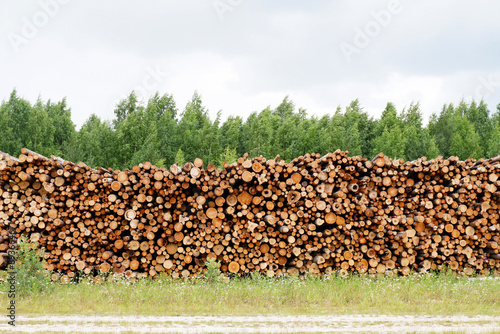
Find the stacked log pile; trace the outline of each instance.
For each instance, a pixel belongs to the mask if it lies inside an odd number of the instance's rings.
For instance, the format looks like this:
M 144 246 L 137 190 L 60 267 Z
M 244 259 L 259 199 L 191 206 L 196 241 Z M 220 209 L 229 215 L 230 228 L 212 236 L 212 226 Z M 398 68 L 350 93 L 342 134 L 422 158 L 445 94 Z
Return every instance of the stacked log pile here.
M 243 157 L 219 170 L 213 165 L 204 166 L 200 159 L 167 169 L 157 167 L 147 162 L 129 170 L 93 169 L 82 163 L 75 164 L 53 156 L 48 158 L 24 148 L 18 159 L 0 152 L 0 253 L 8 251 L 10 231 L 36 242 L 46 250 L 47 268 L 66 281 L 80 272 L 91 274 L 102 272 L 122 273 L 128 276 L 156 276 L 162 272 L 185 277 L 197 274 L 205 268 L 205 262 L 211 258 L 221 261 L 221 271 L 240 275 L 255 271 L 270 275 L 341 272 L 398 273 L 405 275 L 413 271 L 448 268 L 466 274 L 500 272 L 500 158 L 460 161 L 457 157 L 429 159 L 423 158 L 409 162 L 389 159 L 381 153 L 371 160 L 339 151 L 325 155 L 307 154 L 287 163 L 277 157 L 273 159 Z

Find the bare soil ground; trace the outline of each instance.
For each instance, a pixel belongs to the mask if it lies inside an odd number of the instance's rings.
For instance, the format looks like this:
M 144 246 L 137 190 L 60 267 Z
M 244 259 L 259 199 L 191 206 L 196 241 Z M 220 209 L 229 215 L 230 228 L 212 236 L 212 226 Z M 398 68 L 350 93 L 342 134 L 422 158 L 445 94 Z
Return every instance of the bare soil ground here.
M 160 317 L 144 316 L 65 316 L 45 315 L 47 316 L 18 316 L 16 320 L 17 324 L 14 328 L 5 321 L 0 325 L 0 333 L 22 332 L 55 333 L 59 332 L 72 333 L 235 333 L 311 333 L 318 332 L 367 333 L 438 333 L 453 332 L 476 333 L 500 333 L 500 317 L 486 316 L 420 316 L 358 315 L 282 316 L 278 315 L 260 316 L 229 316 L 225 317 L 211 316 L 166 316 Z

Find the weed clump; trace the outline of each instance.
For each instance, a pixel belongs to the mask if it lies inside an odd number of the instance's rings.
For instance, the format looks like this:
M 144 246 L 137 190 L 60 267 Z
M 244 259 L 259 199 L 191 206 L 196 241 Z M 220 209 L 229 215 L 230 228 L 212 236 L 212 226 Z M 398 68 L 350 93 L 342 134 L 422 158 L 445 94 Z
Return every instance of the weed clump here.
M 205 264 L 207 268 L 207 270 L 205 274 L 206 281 L 211 284 L 217 283 L 222 281 L 223 277 L 222 278 L 222 273 L 220 269 L 220 262 L 217 262 L 215 259 L 211 258 L 205 262 Z
M 14 267 L 16 291 L 19 296 L 28 296 L 33 294 L 37 294 L 48 291 L 52 286 L 50 278 L 50 271 L 43 268 L 46 262 L 44 258 L 44 249 L 37 249 L 37 244 L 29 242 L 26 238 L 22 237 L 18 243 L 18 248 L 15 253 L 15 260 Z

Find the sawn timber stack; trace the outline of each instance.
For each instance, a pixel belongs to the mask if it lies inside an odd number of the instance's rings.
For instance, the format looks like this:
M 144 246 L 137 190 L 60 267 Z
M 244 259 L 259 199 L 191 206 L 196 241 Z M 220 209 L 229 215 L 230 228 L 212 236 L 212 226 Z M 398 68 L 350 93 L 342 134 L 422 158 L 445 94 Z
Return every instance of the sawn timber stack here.
M 398 273 L 405 275 L 413 271 L 448 268 L 466 274 L 500 272 L 500 162 L 500 158 L 461 161 L 455 157 L 428 160 L 424 157 L 410 162 L 389 159 L 381 153 L 371 160 L 339 151 L 325 155 L 307 154 L 287 163 L 277 157 L 273 159 L 243 157 L 221 169 L 212 165 L 204 166 L 201 159 L 160 169 L 146 161 L 130 170 L 93 169 L 82 163 L 75 164 L 53 156 L 48 158 L 24 148 L 18 159 L 0 151 L 0 252 L 5 255 L 9 246 L 9 231 L 15 232 L 17 239 L 23 235 L 46 250 L 47 268 L 55 272 L 52 278 L 67 281 L 79 273 L 114 272 L 136 277 L 156 276 L 163 272 L 185 277 L 197 274 L 204 269 L 206 260 L 212 258 L 221 261 L 221 271 L 240 275 L 257 270 L 268 275 L 341 272 Z

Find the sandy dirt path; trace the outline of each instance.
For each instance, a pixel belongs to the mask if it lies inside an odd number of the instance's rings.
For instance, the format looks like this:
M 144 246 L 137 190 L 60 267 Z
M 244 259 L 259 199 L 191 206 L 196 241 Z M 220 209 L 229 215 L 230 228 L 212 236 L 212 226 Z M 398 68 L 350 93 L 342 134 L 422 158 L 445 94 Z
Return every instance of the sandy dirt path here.
M 10 326 L 4 321 L 0 326 L 0 332 L 25 332 L 108 333 L 219 333 L 272 333 L 351 332 L 396 333 L 415 332 L 419 333 L 461 331 L 477 333 L 500 333 L 500 317 L 484 316 L 467 317 L 463 316 L 410 316 L 364 315 L 284 316 L 275 315 L 265 316 L 229 316 L 225 317 L 207 316 L 165 316 L 159 317 L 145 316 L 18 316 L 15 327 Z

